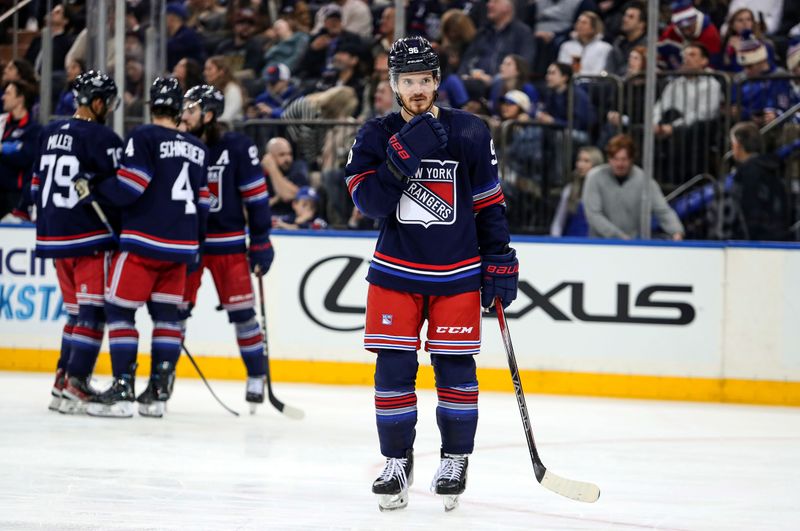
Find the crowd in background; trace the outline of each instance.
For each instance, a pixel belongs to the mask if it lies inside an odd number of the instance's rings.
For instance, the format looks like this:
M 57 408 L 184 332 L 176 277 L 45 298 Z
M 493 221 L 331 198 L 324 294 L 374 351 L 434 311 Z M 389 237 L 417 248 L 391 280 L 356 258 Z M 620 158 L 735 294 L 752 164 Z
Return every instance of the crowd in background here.
M 409 0 L 406 4 L 406 33 L 427 37 L 440 54 L 442 68 L 438 104 L 479 114 L 492 129 L 504 161 L 501 172 L 512 226 L 526 227 L 537 213 L 525 206 L 534 200 L 553 203 L 539 226 L 550 227 L 553 235 L 589 235 L 582 204 L 583 184 L 591 166 L 602 165 L 609 140 L 619 133 L 628 133 L 640 148 L 643 122 L 647 19 L 646 3 L 635 0 Z M 277 19 L 271 20 L 266 0 L 188 0 L 166 4 L 166 68 L 187 88 L 204 81 L 220 89 L 226 97 L 222 120 L 257 138 L 269 180 L 276 226 L 375 229 L 377 221 L 364 218 L 353 206 L 344 188 L 343 168 L 358 122 L 390 112 L 394 101 L 388 74 L 388 50 L 394 39 L 395 7 L 388 0 L 277 1 Z M 800 3 L 787 0 L 680 0 L 660 3 L 658 38 L 659 97 L 652 116 L 657 140 L 657 178 L 663 185 L 678 186 L 699 172 L 717 172 L 722 154 L 697 141 L 719 135 L 730 148 L 734 143 L 724 125 L 746 120 L 761 128 L 785 114 L 800 97 Z M 20 20 L 31 31 L 49 22 L 53 31 L 54 92 L 49 96 L 55 115 L 70 115 L 75 107 L 69 83 L 88 66 L 85 2 L 70 0 L 44 13 L 46 2 L 32 2 Z M 14 164 L 20 153 L 8 143 L 24 118 L 11 105 L 20 99 L 32 123 L 40 96 L 32 96 L 42 64 L 41 39 L 36 37 L 22 56 L 4 64 L 2 82 L 16 82 L 3 111 L 9 113 L 0 161 L 1 216 L 12 209 L 24 187 L 24 171 Z M 110 45 L 106 70 L 124 64 L 126 116 L 134 120 L 143 113 L 146 87 L 144 55 L 151 0 L 127 0 L 125 58 L 115 58 Z M 791 203 L 785 183 L 781 198 L 762 202 L 772 204 L 783 228 L 768 236 L 772 239 L 790 239 Z M 591 76 L 615 76 L 625 84 L 624 100 L 608 105 L 608 94 L 592 90 Z M 305 124 L 280 125 L 281 120 L 313 121 L 334 119 L 341 125 L 321 127 Z M 778 180 L 787 176 L 786 161 L 777 160 L 770 169 Z M 731 197 L 742 194 L 741 183 L 733 179 L 726 188 Z M 755 155 L 767 157 L 776 146 L 761 143 Z M 567 134 L 574 148 L 570 154 L 559 148 Z M 691 216 L 693 209 L 672 205 L 680 216 Z M 787 122 L 786 127 L 800 127 L 800 113 Z M 675 160 L 692 159 L 678 171 L 671 164 Z M 0 38 L 11 40 L 8 20 Z M 743 237 L 741 230 L 715 235 Z M 291 214 L 307 222 L 286 223 Z M 12 3 L 0 0 L 0 12 Z M 565 171 L 575 161 L 575 174 Z

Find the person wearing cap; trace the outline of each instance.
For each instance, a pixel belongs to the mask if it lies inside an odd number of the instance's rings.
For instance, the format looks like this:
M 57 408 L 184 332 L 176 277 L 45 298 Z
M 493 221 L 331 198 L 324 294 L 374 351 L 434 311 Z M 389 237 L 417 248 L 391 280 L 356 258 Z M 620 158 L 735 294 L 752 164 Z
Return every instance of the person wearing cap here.
M 331 66 L 333 57 L 338 47 L 345 43 L 361 46 L 361 38 L 356 34 L 344 29 L 342 22 L 342 10 L 337 4 L 328 4 L 320 9 L 320 15 L 323 21 L 322 27 L 311 35 L 309 45 L 299 65 L 298 78 L 313 80 L 313 84 L 322 77 L 323 71 Z
M 515 126 L 510 129 L 510 137 L 503 152 L 503 157 L 507 162 L 508 176 L 515 186 L 525 192 L 529 192 L 532 188 L 528 185 L 532 179 L 541 181 L 541 166 L 543 154 L 542 149 L 542 131 L 540 127 L 524 126 Z M 527 94 L 520 90 L 511 90 L 501 98 L 499 112 L 500 116 L 503 121 L 513 120 L 519 123 L 531 122 L 530 112 L 533 106 L 531 100 Z
M 762 127 L 790 108 L 791 88 L 788 79 L 779 77 L 788 74 L 785 70 L 769 62 L 769 57 L 765 44 L 749 33 L 739 42 L 737 50 L 737 60 L 744 70 L 734 77 L 734 85 L 732 93 L 732 103 L 735 104 L 742 120 L 751 120 Z
M 281 19 L 277 19 L 271 28 L 277 41 L 264 53 L 264 62 L 265 66 L 262 75 L 266 75 L 266 68 L 280 64 L 284 64 L 291 70 L 296 69 L 308 46 L 309 40 L 309 36 L 306 32 L 296 30 L 293 23 L 287 20 Z
M 681 64 L 681 54 L 683 47 L 690 43 L 699 43 L 703 45 L 710 55 L 712 65 L 717 65 L 722 49 L 722 43 L 718 28 L 714 25 L 709 16 L 696 8 L 691 0 L 676 0 L 671 3 L 671 23 L 659 38 L 658 49 L 659 58 L 658 63 L 661 70 L 678 70 Z
M 242 8 L 237 11 L 234 17 L 233 33 L 231 37 L 219 43 L 213 55 L 222 55 L 227 57 L 232 72 L 247 74 L 251 77 L 255 77 L 261 70 L 263 66 L 263 52 L 264 38 L 256 34 L 257 22 L 255 14 L 251 8 Z
M 327 224 L 323 219 L 318 216 L 319 204 L 319 195 L 315 189 L 309 186 L 304 186 L 299 189 L 295 198 L 292 202 L 292 212 L 284 216 L 274 218 L 273 227 L 278 228 L 291 230 L 304 229 L 323 229 L 327 228 Z
M 756 23 L 754 14 L 751 9 L 744 7 L 732 12 L 726 24 L 723 28 L 723 52 L 721 68 L 726 71 L 731 72 L 740 72 L 743 68 L 738 62 L 738 47 L 741 40 L 751 33 L 767 47 L 770 62 L 775 62 L 775 54 L 774 45 L 763 33 L 761 24 Z
M 167 53 L 167 70 L 171 71 L 178 62 L 185 57 L 193 59 L 202 64 L 205 59 L 204 40 L 203 36 L 185 24 L 188 17 L 188 12 L 181 2 L 171 2 L 166 5 Z
M 340 9 L 342 17 L 342 24 L 344 29 L 357 35 L 366 41 L 371 40 L 373 35 L 373 24 L 372 13 L 370 8 L 364 0 L 335 0 L 327 6 L 334 6 Z M 317 14 L 315 22 L 315 30 L 320 28 L 324 22 L 325 13 L 320 10 Z
M 254 99 L 253 103 L 248 109 L 248 118 L 271 118 L 276 119 L 281 117 L 286 105 L 293 99 L 299 95 L 298 87 L 292 82 L 290 69 L 283 63 L 267 67 L 264 78 L 266 82 L 266 89 Z

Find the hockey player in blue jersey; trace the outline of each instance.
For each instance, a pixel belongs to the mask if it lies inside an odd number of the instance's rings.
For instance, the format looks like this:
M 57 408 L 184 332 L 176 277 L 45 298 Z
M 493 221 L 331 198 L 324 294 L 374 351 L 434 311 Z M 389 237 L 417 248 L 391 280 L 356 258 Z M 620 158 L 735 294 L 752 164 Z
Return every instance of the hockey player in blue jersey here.
M 132 417 L 134 407 L 134 386 L 139 334 L 135 327 L 135 311 L 146 303 L 153 322 L 151 375 L 146 389 L 136 398 L 141 416 L 162 417 L 173 386 L 175 366 L 180 354 L 182 337 L 179 313 L 188 265 L 196 262 L 204 235 L 208 206 L 207 172 L 208 150 L 194 136 L 178 131 L 183 95 L 178 81 L 173 78 L 156 78 L 150 90 L 150 110 L 153 123 L 135 128 L 127 138 L 116 178 L 100 182 L 93 189 L 94 194 L 121 208 L 120 250 L 116 253 L 110 266 L 105 298 L 114 383 L 88 406 L 87 413 L 95 416 Z M 80 192 L 86 184 L 76 183 Z
M 375 409 L 381 453 L 386 457 L 385 467 L 372 486 L 382 511 L 406 507 L 413 476 L 413 448 L 417 416 L 415 386 L 421 325 L 428 320 L 426 349 L 430 354 L 439 399 L 436 415 L 441 437 L 441 462 L 433 480 L 432 491 L 443 496 L 446 510 L 454 508 L 466 485 L 468 457 L 473 451 L 478 415 L 478 387 L 474 356 L 480 350 L 481 306 L 488 309 L 498 296 L 505 307 L 517 296 L 518 262 L 510 243 L 503 196 L 497 174 L 497 159 L 488 129 L 479 118 L 461 111 L 435 107 L 440 75 L 438 56 L 424 37 L 407 37 L 394 42 L 389 55 L 390 83 L 402 110 L 366 122 L 359 131 L 348 160 L 346 183 L 355 205 L 364 215 L 384 220 L 367 277 L 369 285 L 364 347 L 377 354 L 375 377 Z
M 207 235 L 203 248 L 201 266 L 188 277 L 184 295 L 185 317 L 188 317 L 195 303 L 204 268 L 210 270 L 221 302 L 235 328 L 238 345 L 248 376 L 245 396 L 253 412 L 256 404 L 263 403 L 266 371 L 266 360 L 261 329 L 255 318 L 253 289 L 250 274 L 251 269 L 259 275 L 267 274 L 275 254 L 270 239 L 271 216 L 265 179 L 261 167 L 257 148 L 249 138 L 237 132 L 225 132 L 217 120 L 224 107 L 224 97 L 221 91 L 209 85 L 199 85 L 189 89 L 184 96 L 184 109 L 182 115 L 182 128 L 198 137 L 207 145 L 209 152 L 208 178 L 210 197 L 210 206 Z M 245 226 L 249 231 L 249 251 L 246 245 Z
M 79 413 L 85 411 L 86 403 L 96 394 L 89 383 L 100 348 L 105 326 L 104 300 L 105 272 L 110 251 L 116 247 L 113 236 L 89 205 L 80 203 L 71 179 L 81 175 L 91 175 L 93 180 L 99 181 L 115 175 L 121 153 L 122 140 L 104 125 L 107 114 L 115 108 L 118 102 L 117 88 L 113 80 L 103 72 L 89 71 L 75 79 L 74 88 L 78 107 L 72 119 L 54 121 L 44 128 L 40 153 L 31 182 L 31 192 L 38 210 L 36 248 L 36 256 L 54 259 L 58 279 L 68 316 L 62 335 L 62 342 L 50 408 L 65 413 Z M 107 210 L 113 220 L 114 210 Z

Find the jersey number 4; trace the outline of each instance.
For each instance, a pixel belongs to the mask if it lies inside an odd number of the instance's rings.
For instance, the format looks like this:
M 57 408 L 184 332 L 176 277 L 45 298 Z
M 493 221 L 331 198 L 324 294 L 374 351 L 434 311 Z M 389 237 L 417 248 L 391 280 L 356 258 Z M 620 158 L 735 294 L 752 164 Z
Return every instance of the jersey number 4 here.
M 52 199 L 54 206 L 61 208 L 71 209 L 77 204 L 79 199 L 76 191 L 72 185 L 72 180 L 79 170 L 80 164 L 77 158 L 73 155 L 65 155 L 59 156 L 51 154 L 41 156 L 39 171 L 40 175 L 46 173 L 42 196 L 42 208 L 46 207 L 50 197 L 51 187 L 53 187 L 53 181 L 55 181 L 55 188 L 53 190 Z M 58 191 L 58 187 L 66 189 L 67 193 L 66 197 Z
M 171 199 L 177 201 L 185 201 L 185 214 L 196 214 L 196 206 L 194 200 L 194 196 L 189 177 L 189 162 L 184 162 L 180 172 L 172 187 L 171 194 Z

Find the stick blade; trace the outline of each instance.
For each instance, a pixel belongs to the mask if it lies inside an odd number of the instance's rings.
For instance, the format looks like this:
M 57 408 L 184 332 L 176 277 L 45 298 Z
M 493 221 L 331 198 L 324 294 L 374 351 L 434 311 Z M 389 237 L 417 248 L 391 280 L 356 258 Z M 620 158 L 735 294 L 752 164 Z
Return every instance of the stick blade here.
M 578 501 L 589 503 L 595 503 L 599 498 L 600 494 L 600 490 L 598 486 L 592 483 L 567 479 L 559 476 L 547 470 L 544 475 L 540 483 L 544 487 L 562 496 Z
M 305 415 L 303 410 L 288 405 L 284 405 L 282 413 L 288 417 L 294 420 L 302 420 Z

